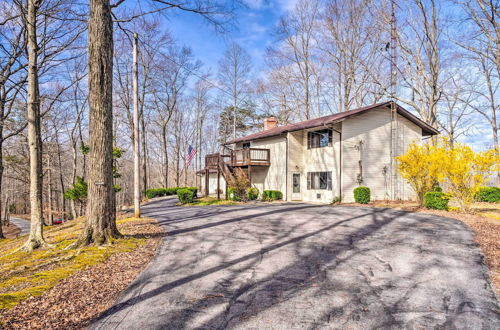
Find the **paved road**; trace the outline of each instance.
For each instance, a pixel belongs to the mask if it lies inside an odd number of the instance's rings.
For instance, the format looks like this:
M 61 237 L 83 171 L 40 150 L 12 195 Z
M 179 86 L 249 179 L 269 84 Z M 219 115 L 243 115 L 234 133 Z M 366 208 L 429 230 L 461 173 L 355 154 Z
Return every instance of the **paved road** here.
M 336 207 L 301 204 L 283 204 L 238 206 L 174 207 L 175 199 L 151 202 L 144 209 L 144 214 L 159 219 L 168 233 L 155 259 L 119 298 L 116 305 L 90 327 L 96 329 L 376 329 L 450 329 L 500 329 L 499 305 L 489 281 L 482 253 L 474 243 L 472 233 L 460 222 L 449 218 L 384 209 L 340 206 Z
M 19 234 L 20 235 L 24 235 L 29 233 L 30 229 L 30 222 L 24 219 L 11 217 L 10 216 L 9 221 L 15 225 L 21 230 Z

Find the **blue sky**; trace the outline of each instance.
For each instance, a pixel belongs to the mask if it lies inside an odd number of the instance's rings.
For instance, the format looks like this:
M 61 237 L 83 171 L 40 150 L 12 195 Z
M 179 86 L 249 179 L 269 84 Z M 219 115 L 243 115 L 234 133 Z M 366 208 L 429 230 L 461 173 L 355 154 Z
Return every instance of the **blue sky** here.
M 252 58 L 256 73 L 262 70 L 264 65 L 263 58 L 266 49 L 273 41 L 273 31 L 280 17 L 286 13 L 286 11 L 292 9 L 295 4 L 296 0 L 271 0 L 267 1 L 263 0 L 246 0 L 248 8 L 241 8 L 237 10 L 236 17 L 235 28 L 228 32 L 223 34 L 216 34 L 212 28 L 198 15 L 182 12 L 172 15 L 169 20 L 164 23 L 169 24 L 168 29 L 176 40 L 181 43 L 192 48 L 195 56 L 203 62 L 207 68 L 211 68 L 211 73 L 216 73 L 218 61 L 222 56 L 228 42 L 233 41 L 237 42 L 249 53 Z

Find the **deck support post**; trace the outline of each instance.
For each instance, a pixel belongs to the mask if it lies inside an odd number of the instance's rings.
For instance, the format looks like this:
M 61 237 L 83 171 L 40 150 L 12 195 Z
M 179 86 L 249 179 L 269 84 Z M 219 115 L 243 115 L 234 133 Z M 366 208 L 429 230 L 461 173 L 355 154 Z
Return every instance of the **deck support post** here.
M 205 170 L 205 195 L 208 196 L 209 196 L 209 170 L 207 167 Z
M 217 167 L 217 199 L 220 200 L 220 165 L 221 167 L 220 161 L 220 159 L 221 161 L 220 156 L 218 161 L 219 163 Z
M 248 174 L 250 187 L 252 187 L 252 166 L 250 166 L 252 165 L 248 166 Z

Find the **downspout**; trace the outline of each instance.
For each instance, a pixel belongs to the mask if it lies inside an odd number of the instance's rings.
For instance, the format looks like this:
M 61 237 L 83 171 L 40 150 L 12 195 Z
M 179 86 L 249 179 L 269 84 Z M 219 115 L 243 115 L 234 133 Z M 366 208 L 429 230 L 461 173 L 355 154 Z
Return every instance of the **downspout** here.
M 339 192 L 339 196 L 342 202 L 343 197 L 342 199 L 342 132 L 337 130 L 332 126 L 331 129 L 339 134 L 339 188 L 338 186 Z M 334 145 L 333 143 L 333 147 L 334 149 Z
M 288 183 L 289 185 L 288 178 L 288 160 L 289 150 L 288 137 L 289 133 L 288 131 L 285 137 L 286 145 L 286 162 L 285 167 L 286 171 L 285 176 L 285 191 L 286 201 L 288 201 Z

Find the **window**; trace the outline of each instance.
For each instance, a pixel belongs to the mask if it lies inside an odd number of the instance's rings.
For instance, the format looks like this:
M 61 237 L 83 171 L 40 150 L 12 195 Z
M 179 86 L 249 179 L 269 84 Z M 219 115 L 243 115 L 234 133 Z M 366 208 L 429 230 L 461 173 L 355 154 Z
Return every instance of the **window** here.
M 307 175 L 307 186 L 308 190 L 332 190 L 332 172 L 308 172 Z
M 243 149 L 249 149 L 250 147 L 250 142 L 246 142 L 248 143 L 243 143 L 242 146 Z
M 314 148 L 318 148 L 330 146 L 332 145 L 332 130 L 330 129 L 323 129 L 325 130 L 320 130 L 316 131 L 308 132 L 308 149 Z

